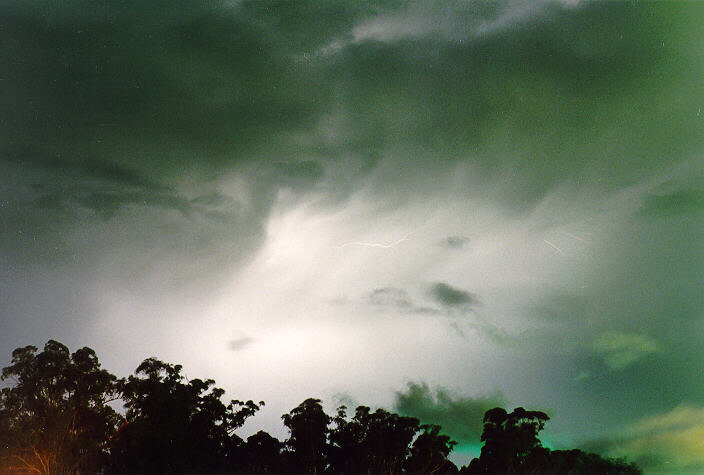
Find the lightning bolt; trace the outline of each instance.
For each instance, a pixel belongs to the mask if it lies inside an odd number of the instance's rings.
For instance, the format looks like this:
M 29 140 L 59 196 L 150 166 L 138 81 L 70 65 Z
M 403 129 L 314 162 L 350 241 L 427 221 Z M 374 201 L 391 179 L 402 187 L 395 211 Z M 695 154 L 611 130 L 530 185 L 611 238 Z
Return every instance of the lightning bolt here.
M 408 236 L 406 236 L 398 240 L 390 243 L 363 242 L 350 242 L 337 246 L 332 247 L 336 249 L 341 249 L 345 247 L 352 246 L 360 246 L 369 247 L 382 248 L 386 249 L 394 247 L 405 241 L 409 241 Z
M 564 252 L 558 247 L 554 244 L 547 240 L 543 239 L 544 244 L 545 243 L 554 249 L 562 255 L 564 255 Z
M 563 234 L 567 236 L 582 242 L 587 242 L 586 240 L 577 236 L 566 231 L 559 231 Z

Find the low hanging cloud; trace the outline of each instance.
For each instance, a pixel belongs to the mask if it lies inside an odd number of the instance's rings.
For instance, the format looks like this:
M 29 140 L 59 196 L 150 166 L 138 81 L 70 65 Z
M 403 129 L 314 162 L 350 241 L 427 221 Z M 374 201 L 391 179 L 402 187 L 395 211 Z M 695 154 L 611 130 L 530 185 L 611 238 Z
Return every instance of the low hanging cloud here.
M 445 433 L 461 444 L 479 445 L 483 424 L 483 416 L 486 411 L 493 408 L 504 404 L 502 395 L 496 395 L 474 398 L 470 397 L 453 395 L 449 390 L 439 386 L 433 390 L 425 383 L 409 382 L 405 390 L 395 392 L 394 410 L 401 414 L 416 417 L 424 423 L 432 423 L 440 425 Z
M 603 360 L 610 369 L 615 371 L 622 370 L 632 365 L 643 358 L 649 355 L 660 351 L 660 346 L 656 340 L 644 335 L 620 333 L 604 333 L 595 340 L 592 345 L 593 349 Z
M 470 306 L 475 305 L 478 301 L 476 296 L 469 292 L 451 286 L 443 282 L 435 282 L 430 289 L 430 295 L 435 301 L 446 307 Z
M 304 160 L 299 162 L 280 162 L 275 164 L 272 171 L 272 181 L 283 187 L 295 189 L 304 189 L 319 181 L 324 176 L 324 168 L 319 162 L 312 160 Z
M 409 292 L 404 289 L 393 287 L 385 287 L 376 289 L 366 295 L 364 301 L 368 304 L 385 311 L 397 312 L 405 315 L 427 315 L 444 318 L 452 329 L 454 333 L 462 338 L 467 338 L 470 333 L 490 341 L 497 345 L 515 347 L 517 343 L 515 338 L 507 334 L 505 330 L 474 312 L 473 308 L 478 302 L 477 297 L 471 293 L 451 286 L 441 282 L 432 285 L 429 291 L 430 297 L 434 300 L 435 306 L 424 305 L 412 297 Z
M 449 236 L 443 239 L 439 242 L 440 246 L 447 249 L 456 250 L 460 250 L 466 247 L 469 242 L 469 238 L 465 236 L 456 235 L 452 236 Z
M 393 287 L 385 287 L 376 289 L 367 295 L 366 300 L 369 304 L 376 306 L 390 308 L 407 313 L 435 314 L 440 313 L 437 309 L 417 305 L 406 290 Z
M 368 302 L 374 305 L 385 306 L 391 306 L 406 309 L 414 307 L 410 298 L 410 297 L 406 291 L 402 289 L 390 287 L 376 289 L 369 294 L 367 298 Z
M 129 167 L 94 158 L 81 158 L 69 160 L 50 155 L 15 153 L 9 155 L 7 162 L 14 173 L 14 186 L 25 188 L 29 202 L 41 210 L 55 213 L 74 214 L 83 210 L 87 210 L 106 220 L 111 218 L 122 209 L 132 206 L 156 207 L 165 210 L 175 210 L 186 215 L 194 210 L 193 203 L 171 186 L 164 185 Z
M 255 341 L 253 338 L 245 336 L 243 337 L 231 340 L 228 344 L 228 349 L 236 352 L 240 351 L 252 345 Z
M 648 218 L 659 218 L 682 214 L 700 214 L 704 208 L 704 190 L 695 188 L 688 188 L 658 193 L 651 193 L 645 196 L 643 202 L 642 206 L 638 214 L 643 217 Z

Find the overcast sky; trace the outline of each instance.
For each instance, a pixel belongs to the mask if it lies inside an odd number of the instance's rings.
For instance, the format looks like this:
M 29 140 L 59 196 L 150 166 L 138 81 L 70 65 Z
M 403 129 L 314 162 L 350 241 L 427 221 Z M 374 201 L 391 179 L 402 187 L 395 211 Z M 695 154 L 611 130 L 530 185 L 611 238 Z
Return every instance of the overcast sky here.
M 339 403 L 381 406 L 439 423 L 459 442 L 460 464 L 477 454 L 483 411 L 497 405 L 544 410 L 551 416 L 544 438 L 554 449 L 578 447 L 631 458 L 648 470 L 704 470 L 704 104 L 704 4 L 696 2 L 456 1 L 66 1 L 3 0 L 0 7 L 0 360 L 6 366 L 13 348 L 57 339 L 72 348 L 94 348 L 106 369 L 125 377 L 148 355 L 184 365 L 188 377 L 213 377 L 230 398 L 265 400 L 268 406 L 245 427 L 285 436 L 279 417 L 307 397 L 321 397 L 329 410 Z

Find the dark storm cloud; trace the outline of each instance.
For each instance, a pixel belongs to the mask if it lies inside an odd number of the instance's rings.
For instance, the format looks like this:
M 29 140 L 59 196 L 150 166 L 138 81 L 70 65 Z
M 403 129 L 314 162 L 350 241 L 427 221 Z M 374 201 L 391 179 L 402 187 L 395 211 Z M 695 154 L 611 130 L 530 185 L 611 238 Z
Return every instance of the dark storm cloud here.
M 96 254 L 95 242 L 104 240 L 93 220 L 93 214 L 121 229 L 119 242 L 113 244 L 125 254 L 150 254 L 174 261 L 217 253 L 213 262 L 230 262 L 255 248 L 279 186 L 302 188 L 314 183 L 322 170 L 312 162 L 298 167 L 245 167 L 262 154 L 278 157 L 271 162 L 292 163 L 289 144 L 280 145 L 278 137 L 313 122 L 326 92 L 314 90 L 307 70 L 278 51 L 274 32 L 244 9 L 227 2 L 151 2 L 129 5 L 119 2 L 10 2 L 0 5 L 2 36 L 0 59 L 5 65 L 0 82 L 0 137 L 3 143 L 0 159 L 5 161 L 4 222 L 8 223 L 1 247 L 13 249 L 7 255 L 42 256 L 48 248 L 70 255 Z M 246 185 L 232 199 L 217 179 L 244 167 Z M 157 218 L 146 215 L 162 211 Z
M 401 414 L 419 418 L 424 423 L 433 423 L 441 425 L 444 433 L 448 434 L 461 444 L 479 444 L 483 426 L 483 416 L 486 411 L 493 408 L 504 404 L 501 396 L 496 396 L 473 398 L 454 395 L 444 388 L 439 387 L 432 391 L 426 383 L 417 383 L 411 382 L 404 391 L 396 391 L 395 396 L 394 409 Z
M 440 282 L 432 284 L 429 292 L 432 298 L 442 305 L 446 307 L 468 306 L 477 304 L 477 297 L 473 294 L 469 292 L 453 287 L 448 284 Z
M 365 134 L 367 142 L 387 148 L 402 142 L 406 150 L 415 148 L 417 156 L 404 158 L 415 165 L 401 171 L 398 181 L 407 180 L 408 174 L 422 171 L 427 155 L 432 155 L 436 169 L 459 160 L 470 160 L 479 176 L 512 176 L 513 187 L 501 190 L 501 200 L 518 209 L 530 209 L 552 186 L 580 175 L 611 190 L 663 167 L 662 155 L 673 156 L 692 149 L 693 143 L 701 144 L 701 122 L 694 120 L 696 111 L 681 101 L 673 113 L 670 101 L 657 92 L 681 73 L 699 84 L 697 67 L 685 61 L 691 39 L 681 37 L 668 39 L 667 17 L 681 15 L 678 5 L 666 8 L 652 5 L 635 10 L 626 3 L 590 4 L 573 9 L 552 8 L 540 19 L 483 35 L 467 35 L 462 41 L 421 34 L 388 39 L 373 37 L 349 43 L 327 62 L 336 62 L 339 80 L 346 86 L 341 99 L 348 116 L 347 127 Z M 678 94 L 694 99 L 698 93 L 693 84 L 677 80 Z M 667 132 L 659 126 L 666 114 L 669 125 Z M 436 20 L 430 7 L 425 22 Z M 635 14 L 638 22 L 620 21 Z M 581 31 L 577 38 L 568 32 Z M 639 84 L 635 97 L 632 85 Z
M 112 184 L 141 188 L 153 191 L 163 191 L 167 188 L 147 178 L 142 174 L 128 167 L 102 160 L 98 158 L 67 159 L 57 155 L 43 155 L 26 151 L 22 152 L 4 152 L 3 160 L 36 172 L 35 179 L 41 176 L 49 176 L 53 179 L 76 180 L 83 178 L 87 180 L 99 181 Z
M 704 213 L 704 189 L 681 189 L 672 192 L 661 194 L 648 194 L 645 198 L 640 214 L 645 217 L 654 218 L 668 217 L 674 214 L 686 214 L 695 217 Z
M 324 174 L 324 168 L 319 162 L 312 160 L 306 160 L 301 162 L 279 162 L 274 164 L 273 175 L 273 180 L 281 185 L 296 189 L 297 188 L 305 188 L 314 184 L 320 180 Z
M 439 242 L 440 246 L 448 249 L 457 250 L 463 249 L 470 241 L 468 237 L 464 236 L 449 236 Z
M 631 84 L 638 82 L 638 98 L 649 95 L 676 71 L 684 78 L 696 72 L 691 65 L 681 69 L 686 38 L 676 38 L 663 48 L 661 38 L 668 34 L 666 14 L 677 18 L 679 7 L 648 5 L 635 9 L 627 4 L 591 5 L 566 9 L 554 4 L 504 30 L 484 28 L 513 8 L 511 2 L 477 6 L 472 2 L 423 3 L 383 2 L 370 7 L 331 2 L 307 2 L 290 6 L 257 2 L 183 2 L 177 6 L 156 1 L 127 6 L 118 2 L 90 3 L 77 1 L 51 5 L 40 2 L 7 2 L 2 6 L 4 22 L 3 137 L 6 146 L 65 151 L 80 148 L 103 160 L 120 160 L 151 171 L 176 173 L 186 167 L 218 172 L 238 163 L 293 153 L 337 161 L 343 151 L 355 161 L 373 163 L 396 143 L 431 152 L 439 163 L 472 157 L 481 172 L 520 173 L 522 186 L 514 189 L 530 203 L 558 180 L 569 177 L 571 167 L 556 152 L 590 172 L 609 160 L 615 181 L 634 164 L 656 166 L 664 147 L 656 142 L 665 136 L 648 121 L 661 114 L 662 98 L 633 109 Z M 387 37 L 359 34 L 388 19 L 422 16 L 431 29 L 420 24 L 405 35 Z M 677 114 L 667 133 L 670 153 L 686 148 L 700 125 Z M 594 142 L 606 140 L 617 123 L 623 140 L 612 143 L 608 157 L 594 152 Z M 319 125 L 339 114 L 345 131 L 331 136 L 317 132 Z M 631 138 L 649 131 L 652 139 L 635 150 Z M 329 54 L 312 54 L 336 39 L 340 46 Z M 446 26 L 455 32 L 448 35 L 434 34 Z M 620 22 L 620 18 L 636 16 L 638 21 Z M 684 95 L 693 93 L 693 87 L 680 89 Z M 309 137 L 302 143 L 295 138 L 302 133 Z
M 38 180 L 28 184 L 31 190 L 36 196 L 34 203 L 41 208 L 50 208 L 57 211 L 70 212 L 76 207 L 82 207 L 92 210 L 105 219 L 112 217 L 120 208 L 131 205 L 152 206 L 177 210 L 183 213 L 192 212 L 194 202 L 179 195 L 172 187 L 159 184 L 128 168 L 96 159 L 73 161 L 42 157 L 38 159 L 29 158 L 21 162 L 22 167 L 35 172 L 26 178 L 30 181 Z
M 107 216 L 142 205 L 171 209 L 190 209 L 212 179 L 243 169 L 251 173 L 253 210 L 238 226 L 251 226 L 258 237 L 278 186 L 303 191 L 324 181 L 329 195 L 348 194 L 363 185 L 398 200 L 433 186 L 433 177 L 459 162 L 470 164 L 473 173 L 465 192 L 522 211 L 532 209 L 555 186 L 566 183 L 585 189 L 614 190 L 664 169 L 703 145 L 702 121 L 696 107 L 703 80 L 697 37 L 686 30 L 702 11 L 698 5 L 674 3 L 587 3 L 567 8 L 555 1 L 530 9 L 520 2 L 385 2 L 357 4 L 346 2 L 298 2 L 294 5 L 263 2 L 83 2 L 8 1 L 0 7 L 2 22 L 0 117 L 4 156 L 21 153 L 30 161 L 48 156 L 67 167 L 91 165 L 105 180 L 94 186 L 79 181 L 73 190 L 52 185 L 60 166 L 48 167 L 29 182 L 35 191 L 18 193 L 7 200 L 19 211 L 27 200 L 44 205 L 43 222 L 67 200 Z M 201 173 L 187 198 L 173 182 L 189 172 Z M 645 205 L 656 210 L 671 206 L 665 194 Z M 372 180 L 366 179 L 380 162 L 392 162 Z M 697 202 L 697 192 L 673 198 Z M 45 232 L 46 225 L 34 226 L 35 235 Z M 61 226 L 74 226 L 61 218 L 53 221 Z
M 366 295 L 364 299 L 367 303 L 382 309 L 398 312 L 402 314 L 428 315 L 442 317 L 456 335 L 465 339 L 470 335 L 477 335 L 488 340 L 497 345 L 508 348 L 515 348 L 521 344 L 516 337 L 510 335 L 502 328 L 474 311 L 474 307 L 479 303 L 475 295 L 440 282 L 432 285 L 429 292 L 432 299 L 439 305 L 435 306 L 423 305 L 413 298 L 406 290 L 394 287 L 378 288 Z
M 459 162 L 470 163 L 474 182 L 466 192 L 493 199 L 519 211 L 532 209 L 555 184 L 580 177 L 585 186 L 597 183 L 608 190 L 662 168 L 662 155 L 681 156 L 701 142 L 701 121 L 693 120 L 687 105 L 697 93 L 698 64 L 687 60 L 692 38 L 673 33 L 668 25 L 689 16 L 679 5 L 586 4 L 567 8 L 555 1 L 528 8 L 520 2 L 384 2 L 357 4 L 346 2 L 298 2 L 294 5 L 262 2 L 97 3 L 78 1 L 56 3 L 11 1 L 2 4 L 3 38 L 0 59 L 6 65 L 0 93 L 1 138 L 8 153 L 55 156 L 62 162 L 78 155 L 143 173 L 147 179 L 169 185 L 183 173 L 197 173 L 207 180 L 239 169 L 257 170 L 251 177 L 262 188 L 285 186 L 301 192 L 324 181 L 331 198 L 348 195 L 363 183 L 384 195 L 401 199 L 421 189 L 416 183 Z M 372 181 L 361 181 L 383 161 L 399 162 Z M 658 92 L 664 84 L 676 85 L 678 106 Z M 94 197 L 111 213 L 113 195 Z M 495 175 L 510 177 L 493 187 Z M 666 113 L 669 127 L 659 127 Z M 142 196 L 125 196 L 135 204 Z
M 132 221 L 131 213 L 136 209 L 147 208 L 177 212 L 186 220 L 205 220 L 212 223 L 211 228 L 216 228 L 226 222 L 242 221 L 246 212 L 241 204 L 231 197 L 214 190 L 206 194 L 190 197 L 172 185 L 158 183 L 140 172 L 117 164 L 96 159 L 62 160 L 55 157 L 14 155 L 3 163 L 8 190 L 1 194 L 8 205 L 1 208 L 0 213 L 7 221 L 20 227 L 2 229 L 5 238 L 2 244 L 9 245 L 13 240 L 12 233 L 24 227 L 31 228 L 30 223 L 41 220 L 45 222 L 32 230 L 33 239 L 43 241 L 51 239 L 44 228 L 51 223 L 57 232 L 66 232 L 73 227 L 82 225 L 97 217 L 109 221 L 119 213 L 122 219 Z
M 376 289 L 367 296 L 367 300 L 374 305 L 398 307 L 404 309 L 408 309 L 413 307 L 413 304 L 408 293 L 404 290 L 398 288 L 386 287 L 382 288 Z
M 415 303 L 407 291 L 398 288 L 390 287 L 376 289 L 366 296 L 366 301 L 371 304 L 377 306 L 390 308 L 407 313 L 436 314 L 441 313 L 436 309 L 420 306 Z
M 279 53 L 270 34 L 248 12 L 227 2 L 169 4 L 155 1 L 132 6 L 116 2 L 94 3 L 77 1 L 58 4 L 11 2 L 3 3 L 4 33 L 3 61 L 9 66 L 3 78 L 4 140 L 5 146 L 65 151 L 77 148 L 107 159 L 125 161 L 139 167 L 170 172 L 189 166 L 211 169 L 214 164 L 230 164 L 244 159 L 284 129 L 291 130 L 315 118 L 318 101 L 327 95 L 316 93 L 304 70 Z
M 253 344 L 255 341 L 252 337 L 243 337 L 232 340 L 228 343 L 228 349 L 235 352 L 243 350 Z
M 116 299 L 136 321 L 170 320 L 181 311 L 196 321 L 203 308 L 183 309 L 192 296 L 212 295 L 221 275 L 229 276 L 264 244 L 271 211 L 279 198 L 294 207 L 299 197 L 314 189 L 339 216 L 350 211 L 345 200 L 356 193 L 383 208 L 402 210 L 410 203 L 442 207 L 449 198 L 470 205 L 480 221 L 485 206 L 491 216 L 487 232 L 514 233 L 509 221 L 525 219 L 530 232 L 574 219 L 586 231 L 563 239 L 586 248 L 584 260 L 560 242 L 550 258 L 564 267 L 552 274 L 522 267 L 520 249 L 516 249 L 516 267 L 491 266 L 518 310 L 501 320 L 487 303 L 494 297 L 477 289 L 487 314 L 476 315 L 477 296 L 443 282 L 462 282 L 435 260 L 430 304 L 401 288 L 377 288 L 365 302 L 389 312 L 469 317 L 450 321 L 460 335 L 485 337 L 504 346 L 501 359 L 481 364 L 510 366 L 502 356 L 530 353 L 537 369 L 569 360 L 563 383 L 553 371 L 538 372 L 533 398 L 561 398 L 568 419 L 602 429 L 673 407 L 683 400 L 704 403 L 702 323 L 703 289 L 701 151 L 704 146 L 702 24 L 704 5 L 692 2 L 548 2 L 397 1 L 363 2 L 166 1 L 118 2 L 8 0 L 0 4 L 0 264 L 4 354 L 17 345 L 69 334 L 78 339 L 100 314 L 110 331 L 123 325 L 113 314 Z M 453 428 L 453 419 L 466 421 L 447 432 L 457 439 L 477 442 L 482 414 L 493 398 L 474 400 L 413 384 L 398 396 L 398 406 L 416 408 L 419 417 Z M 432 241 L 485 224 L 468 220 L 443 229 L 440 220 Z M 512 322 L 523 328 L 539 325 L 542 340 L 506 333 Z M 451 236 L 439 243 L 449 249 L 463 248 L 463 236 Z M 381 257 L 370 267 L 386 276 L 390 264 Z M 473 258 L 469 253 L 441 253 L 444 257 Z M 429 274 L 408 266 L 413 278 Z M 550 212 L 556 200 L 565 214 Z M 492 367 L 491 373 L 504 374 L 509 369 Z

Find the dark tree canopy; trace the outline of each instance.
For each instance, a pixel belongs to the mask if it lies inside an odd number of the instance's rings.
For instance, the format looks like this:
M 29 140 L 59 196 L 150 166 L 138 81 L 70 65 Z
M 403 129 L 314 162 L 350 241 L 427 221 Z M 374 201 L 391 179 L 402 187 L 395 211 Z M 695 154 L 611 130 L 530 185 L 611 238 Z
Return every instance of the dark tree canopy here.
M 319 474 L 324 472 L 326 466 L 328 427 L 331 418 L 324 412 L 320 399 L 308 398 L 289 413 L 282 416 L 283 423 L 290 430 L 290 436 L 286 443 L 289 454 L 289 458 L 293 468 L 302 473 L 308 473 Z
M 341 405 L 334 420 L 335 426 L 330 432 L 329 469 L 331 473 L 348 473 L 395 474 L 404 472 L 415 473 L 430 473 L 445 468 L 456 467 L 448 461 L 447 457 L 455 443 L 448 436 L 440 434 L 440 426 L 420 425 L 418 419 L 399 415 L 380 409 L 373 412 L 366 406 L 358 406 L 351 420 L 347 420 L 345 407 Z
M 419 426 L 417 419 L 390 413 L 382 409 L 372 412 L 368 406 L 358 406 L 351 421 L 345 421 L 345 407 L 338 408 L 338 415 L 335 420 L 337 426 L 331 436 L 333 455 L 333 468 L 342 472 L 361 468 L 369 473 L 400 473 L 401 465 L 410 451 L 409 447 Z
M 640 469 L 634 464 L 621 459 L 605 458 L 593 453 L 587 453 L 577 449 L 570 450 L 556 450 L 549 452 L 548 458 L 544 463 L 544 468 L 542 473 L 552 475 L 566 474 L 575 475 L 603 474 L 616 475 L 634 475 L 642 473 Z
M 237 453 L 241 440 L 232 433 L 264 403 L 245 402 L 233 400 L 227 406 L 220 400 L 225 391 L 214 386 L 215 381 L 194 379 L 187 382 L 181 372 L 182 366 L 168 364 L 153 358 L 148 358 L 139 365 L 134 376 L 129 377 L 123 388 L 123 398 L 126 409 L 127 424 L 113 437 L 111 448 L 112 471 L 120 473 L 208 473 L 236 468 L 239 461 L 232 456 Z
M 441 427 L 437 425 L 423 425 L 419 428 L 423 431 L 415 440 L 412 445 L 410 457 L 406 460 L 404 467 L 408 473 L 423 474 L 431 473 L 435 474 L 456 473 L 458 469 L 447 458 L 457 442 L 450 440 L 449 436 L 440 433 Z
M 14 350 L 11 365 L 3 369 L 1 378 L 12 383 L 0 391 L 0 474 L 23 474 L 27 473 L 73 475 L 95 473 L 118 474 L 358 474 L 378 475 L 423 474 L 447 475 L 459 473 L 484 474 L 597 474 L 628 475 L 641 473 L 635 465 L 578 450 L 550 450 L 542 446 L 538 436 L 549 418 L 545 413 L 517 408 L 512 413 L 497 407 L 484 413 L 481 455 L 460 471 L 448 458 L 456 443 L 435 424 L 421 424 L 418 419 L 360 405 L 349 419 L 343 405 L 333 418 L 326 414 L 320 399 L 308 398 L 281 418 L 290 436 L 283 442 L 260 430 L 244 441 L 235 433 L 265 403 L 235 400 L 223 403 L 224 390 L 215 386 L 214 380 L 186 379 L 181 367 L 152 358 L 145 359 L 125 381 L 100 368 L 95 351 L 84 347 L 71 354 L 63 344 L 50 340 L 39 354 L 33 345 Z M 108 403 L 121 400 L 126 413 L 123 418 Z
M 549 418 L 545 413 L 538 411 L 527 411 L 520 406 L 510 413 L 501 408 L 495 408 L 486 412 L 484 418 L 484 427 L 481 439 L 484 443 L 481 453 L 480 461 L 486 473 L 516 473 L 523 471 L 533 452 L 543 447 L 537 435 L 544 428 L 544 424 Z
M 246 473 L 255 474 L 271 474 L 284 473 L 286 465 L 282 452 L 283 445 L 280 441 L 264 431 L 259 431 L 247 439 L 244 452 L 246 459 Z
M 37 353 L 37 347 L 27 346 L 13 351 L 11 365 L 2 370 L 2 380 L 14 380 L 14 386 L 4 388 L 0 393 L 0 447 L 2 458 L 1 472 L 17 470 L 43 474 L 58 473 L 88 472 L 96 470 L 103 463 L 106 452 L 106 442 L 122 418 L 107 404 L 119 396 L 118 378 L 101 368 L 95 353 L 91 348 L 82 348 L 71 354 L 66 346 L 50 339 L 41 353 Z
M 464 468 L 460 473 L 479 474 L 534 474 L 538 475 L 579 474 L 595 474 L 628 475 L 641 473 L 634 464 L 628 464 L 621 460 L 607 459 L 595 454 L 585 453 L 579 450 L 552 451 L 542 446 L 537 434 L 544 428 L 545 422 L 550 419 L 545 413 L 538 411 L 528 411 L 520 407 L 509 413 L 502 408 L 495 408 L 486 412 L 484 418 L 484 428 L 481 439 L 484 443 L 479 458 L 472 460 L 469 466 Z

